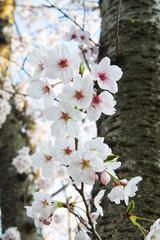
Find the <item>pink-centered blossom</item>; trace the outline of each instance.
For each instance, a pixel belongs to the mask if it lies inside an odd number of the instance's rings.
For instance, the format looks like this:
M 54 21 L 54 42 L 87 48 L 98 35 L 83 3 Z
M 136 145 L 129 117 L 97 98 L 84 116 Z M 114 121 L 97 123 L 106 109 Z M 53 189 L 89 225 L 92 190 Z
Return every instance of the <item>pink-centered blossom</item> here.
M 42 46 L 38 46 L 40 47 L 37 49 L 31 50 L 33 51 L 29 54 L 29 58 L 30 62 L 36 66 L 36 68 L 34 72 L 33 77 L 34 78 L 38 79 L 39 78 L 43 75 L 44 75 L 45 72 L 47 68 L 47 62 L 46 60 L 48 56 L 47 54 L 48 52 L 49 51 Z
M 78 55 L 74 53 L 71 53 L 67 47 L 68 46 L 62 45 L 55 47 L 55 49 L 48 52 L 48 56 L 49 56 L 47 60 L 48 61 L 48 65 L 46 73 L 46 77 L 47 77 L 50 79 L 55 79 L 59 78 L 64 84 L 69 83 L 72 79 L 74 75 L 74 72 L 78 72 L 80 63 L 80 60 Z
M 97 80 L 99 87 L 106 90 L 110 91 L 112 93 L 116 93 L 118 90 L 117 84 L 116 81 L 117 81 L 121 78 L 123 73 L 121 69 L 118 66 L 114 65 L 110 65 L 110 59 L 107 57 L 106 57 L 102 59 L 99 64 L 95 64 L 93 67 L 92 71 L 92 75 L 95 80 Z
M 55 152 L 53 146 L 52 148 L 52 143 L 50 140 L 49 142 L 45 142 L 41 143 L 40 148 L 40 150 L 32 155 L 31 158 L 33 162 L 34 166 L 39 167 L 37 168 L 42 168 L 42 175 L 45 177 L 50 177 L 52 175 L 53 167 L 55 159 Z
M 72 156 L 75 150 L 75 142 L 73 138 L 65 138 L 63 139 L 56 139 L 55 143 L 56 155 L 58 160 L 63 164 L 68 165 L 70 163 L 71 159 Z
M 33 194 L 34 196 L 34 201 L 32 205 L 32 208 L 33 212 L 38 213 L 40 213 L 41 217 L 45 218 L 45 219 L 49 217 L 51 213 L 52 207 L 51 202 L 51 198 L 49 194 L 45 192 L 37 192 Z
M 90 121 L 97 121 L 100 117 L 102 112 L 103 113 L 107 115 L 113 115 L 115 112 L 116 111 L 114 107 L 116 104 L 116 102 L 113 97 L 109 92 L 105 91 L 98 95 L 95 94 L 93 95 L 91 103 L 88 109 L 87 110 L 87 115 Z
M 72 107 L 69 103 L 61 102 L 57 105 L 59 106 L 54 106 L 50 108 L 46 108 L 44 112 L 45 117 L 49 120 L 52 121 L 54 121 L 51 126 L 51 129 L 52 135 L 59 138 L 62 137 L 63 137 L 67 132 L 70 137 L 77 137 L 79 133 L 79 127 L 77 121 L 81 121 L 82 119 L 81 112 L 76 109 Z
M 51 86 L 47 80 L 45 79 L 42 81 L 43 80 L 33 79 L 32 80 L 30 83 L 30 85 L 28 89 L 27 90 L 28 95 L 32 98 L 35 99 L 41 99 L 41 97 L 44 101 L 45 106 L 48 107 L 51 105 L 53 100 L 54 100 L 55 96 L 55 95 L 53 91 Z
M 2 236 L 2 240 L 21 240 L 21 236 L 19 231 L 18 231 L 17 227 L 11 227 L 7 229 L 6 230 L 4 234 L 2 234 L 1 238 Z
M 100 158 L 99 157 L 97 152 L 88 151 L 82 152 L 78 151 L 73 154 L 71 162 L 68 168 L 68 172 L 69 174 L 72 178 L 77 186 L 81 183 L 83 182 L 83 183 L 91 185 L 95 183 L 95 172 L 101 172 L 105 169 L 104 168 L 103 160 Z
M 76 107 L 80 109 L 88 107 L 91 102 L 92 98 L 93 86 L 93 82 L 90 76 L 88 75 L 84 77 L 82 77 L 78 74 L 74 77 L 73 82 L 73 86 L 69 85 L 65 85 L 60 96 L 59 96 L 61 100 L 69 102 L 73 107 L 78 106 Z

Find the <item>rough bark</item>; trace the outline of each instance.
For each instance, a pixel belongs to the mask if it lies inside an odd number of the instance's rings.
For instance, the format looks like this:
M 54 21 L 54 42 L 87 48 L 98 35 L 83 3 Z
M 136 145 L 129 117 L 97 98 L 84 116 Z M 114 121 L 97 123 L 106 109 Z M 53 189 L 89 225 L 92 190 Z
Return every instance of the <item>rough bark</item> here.
M 139 190 L 134 198 L 135 202 L 135 206 L 134 215 L 154 219 L 159 218 L 160 176 L 160 139 L 159 135 L 160 125 L 160 100 L 159 96 L 160 92 L 160 67 L 159 63 L 160 49 L 159 38 L 160 40 L 160 0 L 141 0 L 137 1 L 129 0 L 123 0 L 120 11 L 119 32 L 119 56 L 117 56 L 116 47 L 116 38 L 117 6 L 119 1 L 115 0 L 102 0 L 100 3 L 102 18 L 102 29 L 100 41 L 101 47 L 100 49 L 99 60 L 106 56 L 111 57 L 112 63 L 120 66 L 125 74 L 119 82 L 119 90 L 115 97 L 117 101 L 116 110 L 116 114 L 110 117 L 102 116 L 97 125 L 99 136 L 105 137 L 106 142 L 113 149 L 113 153 L 121 156 L 122 166 L 118 175 L 124 174 L 123 178 L 129 179 L 135 176 L 142 176 L 143 180 L 138 186 Z M 104 240 L 110 239 L 110 235 L 116 222 L 120 219 L 126 209 L 125 204 L 117 205 L 111 202 L 106 198 L 109 191 L 109 186 L 107 186 L 107 193 L 102 204 L 105 216 L 99 220 L 98 231 Z M 127 220 L 118 227 L 118 231 L 114 236 L 113 240 L 128 239 L 132 240 L 139 239 L 143 239 L 141 232 Z M 93 195 L 94 197 L 101 188 L 105 189 L 106 187 L 99 184 L 94 187 Z M 144 227 L 148 226 L 145 222 Z
M 40 231 L 35 229 L 33 222 L 30 218 L 26 216 L 26 211 L 24 208 L 25 205 L 30 205 L 32 198 L 31 192 L 33 191 L 32 185 L 29 187 L 27 176 L 23 175 L 19 175 L 16 170 L 11 164 L 13 158 L 17 155 L 17 151 L 23 147 L 27 145 L 27 136 L 21 132 L 22 126 L 26 121 L 26 120 L 22 113 L 17 110 L 14 104 L 14 99 L 12 98 L 10 102 L 12 110 L 6 121 L 0 130 L 0 166 L 1 164 L 0 173 L 0 188 L 1 196 L 2 224 L 2 228 L 3 232 L 9 227 L 14 227 L 16 226 L 21 233 L 21 239 L 26 240 L 41 240 L 42 238 Z M 7 62 L 10 55 L 10 50 L 11 38 L 3 34 L 2 29 L 6 26 L 10 26 L 13 22 L 13 10 L 14 0 L 7 0 L 0 3 L 0 54 L 7 57 L 3 59 L 3 65 L 2 74 L 5 75 L 6 71 Z M 0 85 L 2 85 L 5 78 L 0 80 Z

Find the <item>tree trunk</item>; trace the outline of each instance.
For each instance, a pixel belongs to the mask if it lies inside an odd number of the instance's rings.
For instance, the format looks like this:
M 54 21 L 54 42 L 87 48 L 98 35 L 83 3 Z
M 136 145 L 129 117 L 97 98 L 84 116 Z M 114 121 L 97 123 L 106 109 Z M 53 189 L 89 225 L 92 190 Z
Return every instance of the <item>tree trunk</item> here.
M 21 240 L 42 240 L 42 237 L 40 231 L 35 229 L 33 222 L 30 218 L 26 216 L 26 211 L 24 208 L 25 205 L 30 205 L 32 198 L 31 190 L 33 192 L 33 187 L 29 186 L 27 176 L 23 175 L 19 175 L 16 170 L 11 164 L 13 158 L 17 156 L 18 150 L 27 145 L 27 136 L 21 132 L 22 126 L 24 123 L 24 117 L 21 112 L 17 110 L 14 104 L 14 99 L 9 100 L 12 107 L 12 110 L 6 121 L 0 130 L 0 163 L 1 167 L 0 174 L 0 185 L 1 199 L 2 221 L 2 227 L 3 231 L 10 227 L 17 227 L 21 234 Z M 3 58 L 2 73 L 4 75 L 6 71 L 5 71 L 10 55 L 10 49 L 11 39 L 2 32 L 2 29 L 6 26 L 11 26 L 13 21 L 14 0 L 7 0 L 5 1 L 1 1 L 0 6 L 0 54 L 7 57 Z M 0 85 L 4 84 L 2 83 L 5 78 L 0 80 Z
M 129 0 L 123 0 L 118 15 L 120 16 L 119 29 L 117 22 L 117 11 L 119 0 L 101 0 L 100 4 L 102 19 L 102 29 L 100 41 L 101 47 L 100 49 L 99 60 L 106 56 L 112 59 L 112 63 L 120 66 L 124 73 L 122 78 L 119 82 L 119 90 L 115 97 L 117 101 L 116 110 L 116 114 L 109 117 L 103 115 L 97 123 L 98 131 L 99 136 L 104 137 L 106 141 L 112 149 L 113 153 L 121 156 L 122 167 L 119 171 L 118 175 L 124 174 L 123 177 L 129 179 L 136 176 L 141 176 L 144 180 L 138 184 L 139 190 L 134 198 L 135 202 L 135 209 L 132 214 L 141 217 L 155 219 L 159 217 L 160 178 L 160 139 L 159 135 L 160 123 L 160 99 L 158 95 L 160 94 L 160 67 L 159 63 L 160 51 L 160 0 L 141 0 L 137 1 Z M 97 228 L 103 240 L 110 239 L 111 233 L 116 223 L 121 217 L 126 210 L 125 204 L 117 205 L 110 202 L 107 197 L 110 188 L 107 186 L 106 195 L 103 201 L 102 205 L 104 209 L 104 217 L 100 219 Z M 119 225 L 116 233 L 113 238 L 115 240 L 128 240 L 143 239 L 141 232 L 127 219 L 124 223 Z M 100 189 L 105 189 L 106 187 L 101 184 L 97 184 L 92 192 L 94 197 Z M 144 227 L 148 226 L 146 222 L 142 222 Z M 119 36 L 117 40 L 117 28 L 119 33 Z

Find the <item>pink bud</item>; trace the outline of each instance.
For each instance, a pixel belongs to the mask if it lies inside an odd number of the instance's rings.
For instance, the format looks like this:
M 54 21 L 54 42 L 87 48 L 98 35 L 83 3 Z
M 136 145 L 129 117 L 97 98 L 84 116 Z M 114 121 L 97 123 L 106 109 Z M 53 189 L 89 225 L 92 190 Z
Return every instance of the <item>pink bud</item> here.
M 107 185 L 110 181 L 110 175 L 107 173 L 106 173 L 105 169 L 101 174 L 101 182 L 105 185 Z
M 95 181 L 98 181 L 99 178 L 97 174 L 95 172 Z
M 147 230 L 145 230 L 145 234 L 148 235 L 149 233 L 149 231 Z

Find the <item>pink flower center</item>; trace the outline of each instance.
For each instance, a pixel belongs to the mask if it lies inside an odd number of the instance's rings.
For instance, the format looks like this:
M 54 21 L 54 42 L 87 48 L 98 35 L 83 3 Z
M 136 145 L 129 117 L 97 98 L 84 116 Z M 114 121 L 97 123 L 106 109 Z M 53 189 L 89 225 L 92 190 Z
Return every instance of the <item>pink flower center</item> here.
M 44 155 L 45 157 L 45 159 L 48 163 L 52 158 L 52 156 L 48 155 Z
M 108 80 L 108 78 L 105 73 L 99 73 L 99 78 L 103 81 L 105 81 L 107 78 Z
M 91 160 L 82 160 L 82 169 L 89 168 L 90 167 L 90 163 L 89 165 L 90 161 Z
M 66 123 L 70 118 L 71 120 L 71 118 L 68 113 L 65 113 L 63 111 L 61 116 L 60 119 L 63 119 Z
M 78 100 L 84 97 L 82 93 L 82 91 L 75 91 L 75 96 L 74 97 Z
M 75 33 L 74 33 L 71 35 L 71 39 L 76 39 L 76 37 L 77 37 Z
M 50 93 L 50 89 L 46 84 L 46 86 L 42 88 L 42 90 L 44 94 L 49 93 Z
M 67 59 L 61 59 L 58 63 L 59 67 L 62 68 L 69 67 L 68 62 L 67 64 Z
M 92 100 L 92 104 L 95 105 L 96 105 L 100 104 L 101 100 L 99 96 L 100 95 L 94 95 Z
M 64 151 L 66 155 L 70 155 L 72 152 L 72 151 L 68 146 L 65 150 L 64 148 Z
M 85 36 L 83 35 L 82 35 L 79 37 L 83 40 L 85 40 Z

